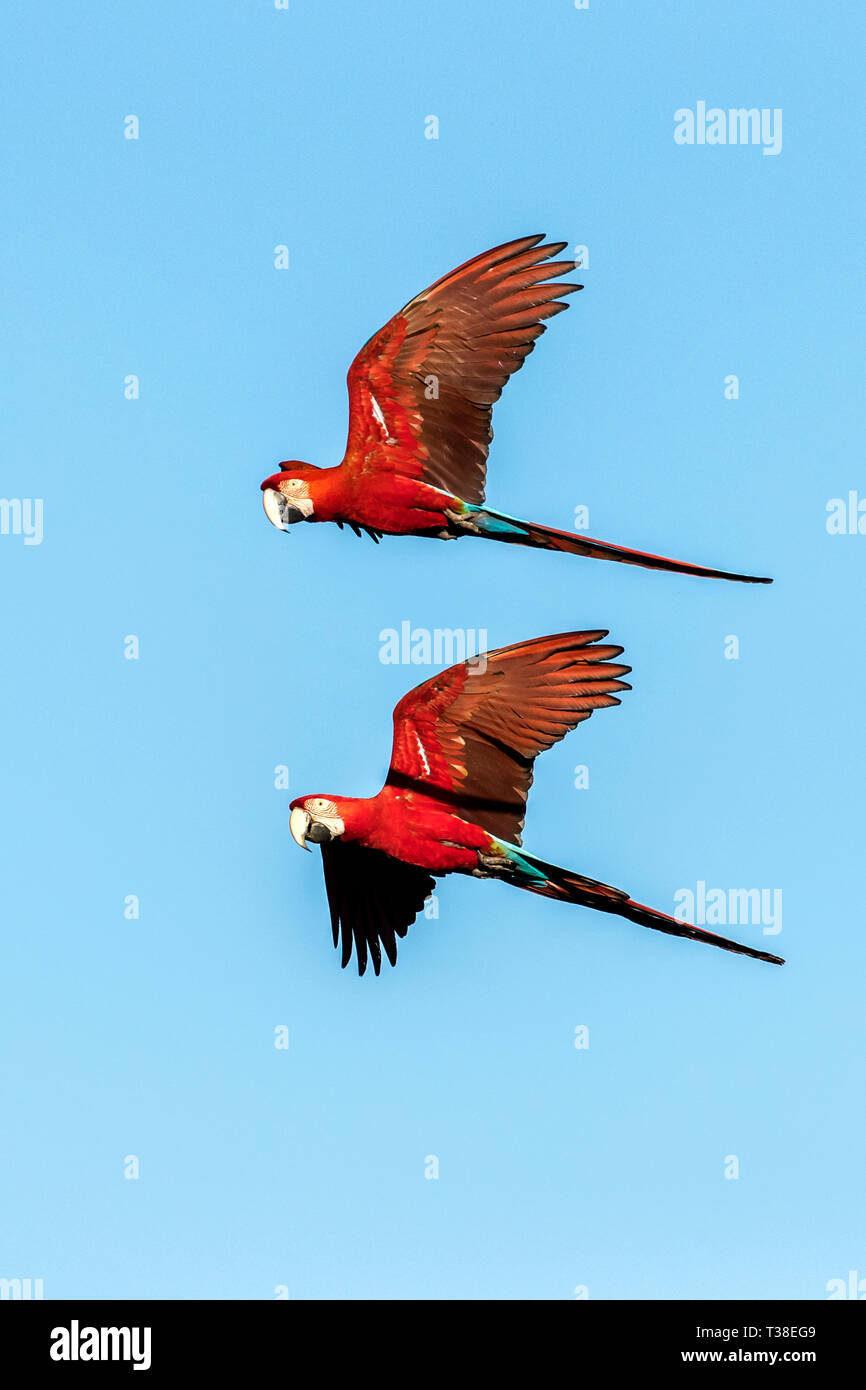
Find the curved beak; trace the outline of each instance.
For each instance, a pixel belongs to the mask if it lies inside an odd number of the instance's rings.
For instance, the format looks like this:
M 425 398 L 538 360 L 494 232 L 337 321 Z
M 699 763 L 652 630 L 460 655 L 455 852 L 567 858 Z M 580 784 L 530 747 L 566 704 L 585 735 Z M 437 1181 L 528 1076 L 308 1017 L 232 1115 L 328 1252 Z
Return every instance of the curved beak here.
M 311 852 L 306 842 L 306 836 L 311 824 L 311 817 L 307 811 L 300 807 L 296 807 L 290 813 L 290 832 L 294 840 L 301 848 Z
M 293 506 L 281 492 L 271 488 L 265 488 L 263 492 L 263 504 L 267 517 L 276 528 L 287 532 L 291 524 L 305 519 L 303 511 Z
M 265 511 L 269 520 L 277 529 L 288 530 L 288 524 L 284 517 L 285 500 L 282 495 L 274 489 L 268 488 L 263 490 L 263 502 Z

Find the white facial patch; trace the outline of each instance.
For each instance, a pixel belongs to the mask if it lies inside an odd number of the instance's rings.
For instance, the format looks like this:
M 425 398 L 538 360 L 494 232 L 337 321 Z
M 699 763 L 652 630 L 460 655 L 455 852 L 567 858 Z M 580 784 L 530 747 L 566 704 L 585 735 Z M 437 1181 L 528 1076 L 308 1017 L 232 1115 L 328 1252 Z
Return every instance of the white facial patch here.
M 338 815 L 336 806 L 334 802 L 325 798 L 314 797 L 306 800 L 303 804 L 305 810 L 314 822 L 325 826 L 335 837 L 343 834 L 345 827 L 342 818 Z
M 306 520 L 314 514 L 314 502 L 309 496 L 308 485 L 301 480 L 289 480 L 297 484 L 296 488 L 281 486 L 279 491 L 269 488 L 263 491 L 263 503 L 267 517 L 277 529 L 288 530 L 290 523 L 288 509 L 291 508 Z M 298 520 L 297 514 L 293 519 Z
M 326 815 L 316 814 L 312 819 L 314 824 L 324 825 L 334 838 L 340 836 L 344 833 L 345 827 L 343 820 L 338 815 Z
M 280 483 L 279 490 L 286 503 L 302 514 L 304 518 L 309 518 L 313 513 L 313 502 L 310 496 L 308 483 L 304 480 L 296 477 L 289 477 Z

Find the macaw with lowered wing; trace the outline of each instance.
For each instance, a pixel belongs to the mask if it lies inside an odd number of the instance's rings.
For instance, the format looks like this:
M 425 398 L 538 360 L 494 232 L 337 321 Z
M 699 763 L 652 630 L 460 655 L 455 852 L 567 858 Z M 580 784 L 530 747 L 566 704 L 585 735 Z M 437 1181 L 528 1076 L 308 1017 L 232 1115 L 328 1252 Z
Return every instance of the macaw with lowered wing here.
M 366 970 L 368 954 L 378 975 L 383 949 L 392 966 L 396 961 L 396 938 L 403 938 L 434 887 L 434 876 L 456 873 L 499 879 L 536 894 L 620 916 L 644 926 L 780 965 L 781 958 L 714 934 L 633 901 L 626 892 L 542 860 L 521 847 L 521 836 L 534 759 L 598 709 L 620 703 L 617 692 L 631 688 L 621 679 L 631 668 L 616 662 L 623 648 L 603 642 L 606 631 L 583 631 L 544 637 L 503 648 L 451 667 L 410 691 L 395 708 L 392 758 L 385 786 L 370 799 L 314 794 L 291 802 L 290 831 L 297 844 L 320 843 L 335 947 L 342 933 L 342 965 L 347 966 L 354 945 L 360 975 Z

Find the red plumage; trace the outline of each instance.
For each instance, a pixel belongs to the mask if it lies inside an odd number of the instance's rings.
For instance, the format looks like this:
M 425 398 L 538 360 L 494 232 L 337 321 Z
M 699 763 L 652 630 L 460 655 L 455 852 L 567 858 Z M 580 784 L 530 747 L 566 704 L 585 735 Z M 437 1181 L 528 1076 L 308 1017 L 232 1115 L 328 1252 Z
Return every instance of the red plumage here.
M 396 958 L 396 936 L 404 936 L 433 887 L 433 875 L 459 873 L 503 879 L 532 892 L 622 916 L 643 925 L 779 964 L 779 958 L 723 938 L 634 902 L 625 892 L 538 859 L 519 847 L 534 758 L 601 707 L 619 704 L 618 692 L 631 688 L 621 679 L 631 669 L 616 660 L 623 648 L 603 642 L 606 631 L 562 633 L 516 644 L 451 667 L 408 693 L 395 708 L 391 764 L 385 785 L 375 797 L 361 799 L 325 796 L 301 797 L 292 802 L 291 832 L 301 845 L 308 839 L 321 844 L 335 946 L 342 931 L 344 966 L 354 940 L 360 973 L 365 973 L 368 951 L 378 974 L 382 946 L 393 965 Z
M 384 533 L 449 539 L 466 535 L 684 573 L 751 582 L 769 581 L 677 561 L 506 516 L 484 506 L 487 455 L 492 437 L 492 410 L 510 376 L 520 369 L 550 318 L 568 307 L 563 297 L 583 288 L 554 278 L 577 268 L 574 261 L 553 259 L 566 247 L 564 242 L 545 244 L 538 234 L 500 245 L 466 262 L 415 297 L 365 344 L 348 370 L 349 428 L 345 456 L 339 465 L 326 469 L 290 460 L 261 484 L 268 518 L 284 530 L 294 521 L 333 522 L 379 539 Z

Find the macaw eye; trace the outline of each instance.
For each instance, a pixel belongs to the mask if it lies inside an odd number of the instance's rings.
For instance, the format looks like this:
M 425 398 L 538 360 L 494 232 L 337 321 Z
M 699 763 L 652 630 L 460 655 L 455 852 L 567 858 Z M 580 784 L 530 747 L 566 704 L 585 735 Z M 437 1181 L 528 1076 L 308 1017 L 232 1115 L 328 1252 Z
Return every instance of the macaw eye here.
M 289 480 L 288 486 L 291 490 L 296 491 L 301 488 L 301 479 L 293 478 Z

